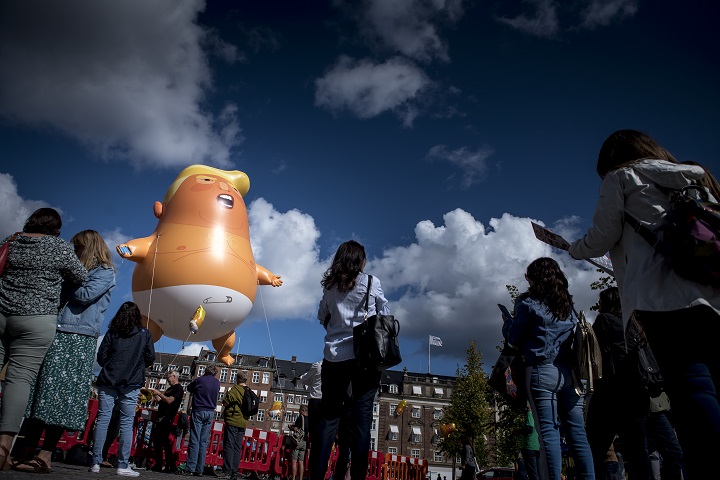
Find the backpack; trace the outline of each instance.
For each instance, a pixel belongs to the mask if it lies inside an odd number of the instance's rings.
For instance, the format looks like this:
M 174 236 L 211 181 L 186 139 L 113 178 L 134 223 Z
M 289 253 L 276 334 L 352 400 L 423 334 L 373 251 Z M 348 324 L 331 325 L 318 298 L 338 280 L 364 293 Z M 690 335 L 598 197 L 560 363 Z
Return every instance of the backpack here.
M 248 387 L 244 387 L 244 393 L 242 401 L 240 408 L 241 412 L 246 419 L 252 416 L 256 415 L 259 409 L 259 400 L 257 395 Z
M 572 348 L 573 378 L 576 392 L 580 395 L 588 395 L 593 393 L 595 380 L 602 378 L 602 358 L 601 349 L 592 326 L 586 321 L 583 310 L 578 313 L 578 322 L 572 336 Z
M 638 382 L 646 387 L 651 394 L 662 389 L 661 385 L 663 381 L 658 364 L 645 336 L 644 331 L 633 314 L 629 321 L 627 327 L 624 331 L 622 317 L 603 312 L 595 321 L 594 329 L 602 344 L 603 370 L 605 376 L 619 376 L 634 382 Z
M 625 212 L 625 221 L 657 251 L 661 253 L 669 267 L 682 277 L 695 282 L 708 285 L 720 289 L 720 204 L 711 201 L 707 190 L 699 185 L 689 185 L 679 190 L 671 190 L 658 186 L 661 191 L 670 193 L 670 207 L 659 228 L 653 231 Z

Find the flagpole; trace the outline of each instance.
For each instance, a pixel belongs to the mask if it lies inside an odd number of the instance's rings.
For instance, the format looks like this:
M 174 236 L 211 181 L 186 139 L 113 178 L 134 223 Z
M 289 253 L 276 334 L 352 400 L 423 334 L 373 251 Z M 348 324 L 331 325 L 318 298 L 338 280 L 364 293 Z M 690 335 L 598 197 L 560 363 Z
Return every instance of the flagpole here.
M 429 335 L 428 342 L 428 374 L 432 373 L 431 372 L 430 367 L 430 337 Z

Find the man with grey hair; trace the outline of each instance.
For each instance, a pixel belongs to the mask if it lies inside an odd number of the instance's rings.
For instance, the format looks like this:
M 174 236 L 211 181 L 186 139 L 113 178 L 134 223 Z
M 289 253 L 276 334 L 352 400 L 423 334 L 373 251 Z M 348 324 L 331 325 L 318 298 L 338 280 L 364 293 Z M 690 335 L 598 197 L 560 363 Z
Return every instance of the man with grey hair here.
M 220 383 L 216 376 L 219 370 L 213 365 L 209 365 L 202 376 L 196 378 L 188 385 L 187 389 L 192 395 L 192 405 L 190 427 L 190 435 L 188 447 L 188 454 L 186 464 L 187 469 L 185 473 L 189 473 L 196 476 L 201 476 L 204 470 L 206 453 L 209 442 L 212 424 L 215 418 L 215 411 L 220 389 Z
M 174 473 L 177 467 L 173 453 L 173 447 L 174 438 L 171 439 L 173 428 L 174 419 L 182 401 L 184 392 L 182 387 L 179 382 L 179 372 L 175 370 L 168 372 L 167 377 L 169 385 L 167 389 L 162 392 L 157 389 L 152 389 L 153 396 L 153 400 L 158 403 L 157 414 L 153 427 L 153 450 L 155 463 L 152 468 L 153 471 L 162 471 Z M 165 453 L 165 469 L 163 470 L 163 453 Z

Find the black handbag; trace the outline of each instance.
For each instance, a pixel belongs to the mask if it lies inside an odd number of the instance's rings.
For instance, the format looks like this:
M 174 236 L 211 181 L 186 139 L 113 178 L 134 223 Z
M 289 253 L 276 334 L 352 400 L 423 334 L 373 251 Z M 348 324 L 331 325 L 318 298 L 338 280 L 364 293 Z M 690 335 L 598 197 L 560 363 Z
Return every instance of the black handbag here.
M 399 364 L 402 360 L 400 352 L 398 339 L 400 328 L 399 322 L 391 315 L 378 314 L 368 317 L 369 299 L 373 276 L 368 276 L 368 285 L 364 300 L 365 318 L 363 322 L 353 328 L 353 340 L 355 356 L 360 366 L 367 369 L 385 370 Z
M 524 410 L 527 402 L 527 392 L 525 384 L 525 365 L 518 350 L 505 346 L 501 352 L 492 370 L 488 383 L 508 403 L 510 407 Z

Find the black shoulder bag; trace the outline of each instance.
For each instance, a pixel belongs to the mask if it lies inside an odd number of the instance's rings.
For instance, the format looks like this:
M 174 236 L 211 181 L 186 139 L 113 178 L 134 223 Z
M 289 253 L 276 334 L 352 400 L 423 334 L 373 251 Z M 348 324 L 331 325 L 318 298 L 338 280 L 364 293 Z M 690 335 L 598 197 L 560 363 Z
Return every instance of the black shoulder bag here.
M 399 364 L 402 360 L 400 352 L 398 339 L 400 328 L 399 322 L 391 315 L 376 314 L 368 318 L 369 300 L 373 277 L 369 275 L 367 290 L 364 300 L 365 314 L 364 321 L 353 328 L 353 339 L 355 356 L 360 366 L 367 369 L 385 370 Z

